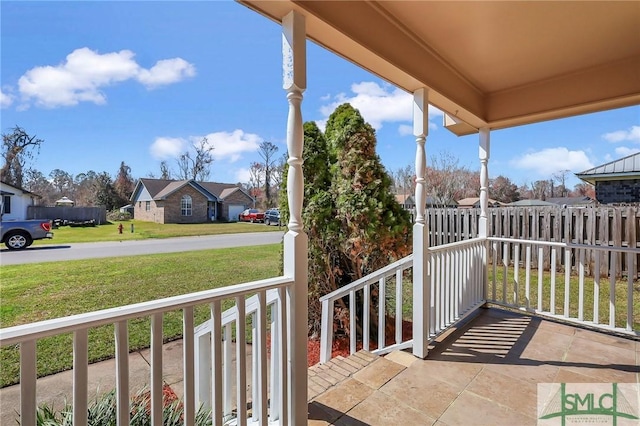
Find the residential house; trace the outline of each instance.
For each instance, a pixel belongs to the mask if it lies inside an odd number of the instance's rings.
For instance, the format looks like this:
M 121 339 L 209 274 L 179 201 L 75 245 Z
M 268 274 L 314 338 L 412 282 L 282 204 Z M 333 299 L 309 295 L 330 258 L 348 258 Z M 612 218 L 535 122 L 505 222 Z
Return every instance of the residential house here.
M 603 204 L 640 203 L 640 153 L 636 153 L 626 157 L 600 165 L 576 174 L 576 176 L 586 182 L 595 186 L 596 200 Z
M 20 346 L 20 423 L 35 426 L 37 402 L 49 395 L 37 388 L 37 343 L 44 337 L 73 333 L 73 425 L 87 425 L 88 332 L 94 327 L 112 324 L 116 344 L 113 377 L 116 387 L 118 425 L 130 423 L 129 384 L 139 372 L 129 365 L 129 325 L 138 317 L 150 322 L 151 344 L 144 365 L 149 367 L 150 408 L 154 425 L 162 424 L 164 371 L 163 352 L 163 315 L 180 309 L 183 318 L 182 373 L 172 377 L 182 380 L 185 425 L 194 425 L 197 406 L 212 407 L 212 424 L 275 424 L 299 426 L 309 424 L 536 424 L 540 415 L 535 406 L 536 384 L 612 383 L 614 394 L 619 383 L 638 384 L 637 342 L 621 335 L 635 337 L 640 332 L 634 307 L 633 281 L 601 286 L 600 275 L 615 277 L 618 253 L 630 260 L 629 270 L 637 270 L 636 256 L 630 247 L 592 245 L 586 257 L 584 245 L 490 236 L 487 207 L 491 131 L 640 104 L 640 39 L 637 34 L 640 11 L 636 2 L 452 2 L 240 0 L 242 4 L 282 26 L 283 97 L 288 104 L 287 130 L 289 222 L 283 240 L 283 266 L 280 276 L 89 313 L 0 329 L 0 347 Z M 402 343 L 402 309 L 396 317 L 396 344 L 384 348 L 390 356 L 319 397 L 308 369 L 308 241 L 303 229 L 303 95 L 318 88 L 316 79 L 306 78 L 308 41 L 361 67 L 408 95 L 406 108 L 412 108 L 416 151 L 406 155 L 416 159 L 416 199 L 426 197 L 426 152 L 430 104 L 444 112 L 444 127 L 457 135 L 478 134 L 478 147 L 458 142 L 455 149 L 479 149 L 481 206 L 476 238 L 429 248 L 426 243 L 429 230 L 424 205 L 416 205 L 412 255 L 321 298 L 322 309 L 328 319 L 322 326 L 323 353 L 331 354 L 333 301 L 378 300 L 378 354 L 386 342 L 386 292 L 401 288 L 410 275 L 411 339 Z M 580 298 L 578 303 L 556 297 L 556 291 L 533 293 L 538 287 L 528 279 L 514 287 L 511 279 L 496 280 L 498 263 L 506 276 L 550 275 L 551 287 Z M 356 351 L 356 329 L 369 330 L 373 311 L 357 316 L 352 308 L 349 319 L 351 346 Z M 577 282 L 556 263 L 560 257 L 574 260 L 581 291 L 574 291 Z M 609 308 L 587 312 L 592 300 L 583 296 L 589 288 L 598 295 L 610 288 L 600 299 Z M 584 284 L 588 259 L 612 258 L 612 262 L 596 262 L 596 281 Z M 551 268 L 529 260 L 529 254 L 550 252 Z M 195 309 L 205 305 L 211 320 L 195 326 Z M 513 321 L 497 319 L 495 305 L 511 309 Z M 459 338 L 456 352 L 439 345 Z M 251 361 L 246 346 L 246 335 L 252 336 Z M 369 333 L 363 333 L 363 347 L 370 350 Z M 341 71 L 323 68 L 326 79 Z M 225 312 L 222 306 L 230 299 L 237 304 Z M 185 190 L 199 191 L 200 185 L 191 182 Z M 626 410 L 624 415 L 635 420 L 638 412 Z M 603 330 L 599 334 L 573 325 Z M 149 201 L 167 203 L 149 194 Z M 547 408 L 557 407 L 555 396 Z M 614 422 L 624 407 L 612 414 Z
M 8 183 L 0 181 L 0 193 L 2 204 L 2 220 L 23 220 L 27 219 L 27 211 L 29 206 L 37 205 L 37 202 L 40 196 L 35 194 L 20 187 L 8 184 Z
M 480 197 L 468 197 L 470 198 L 465 198 L 457 201 L 457 208 L 477 208 L 481 207 L 480 202 Z M 488 199 L 488 207 L 500 207 L 505 204 L 493 199 Z
M 234 184 L 211 182 L 197 182 L 193 180 L 172 180 L 143 178 L 138 181 L 131 196 L 131 202 L 134 206 L 134 217 L 139 220 L 160 223 L 200 223 L 214 221 L 235 221 L 243 210 L 252 206 L 255 200 L 241 188 Z

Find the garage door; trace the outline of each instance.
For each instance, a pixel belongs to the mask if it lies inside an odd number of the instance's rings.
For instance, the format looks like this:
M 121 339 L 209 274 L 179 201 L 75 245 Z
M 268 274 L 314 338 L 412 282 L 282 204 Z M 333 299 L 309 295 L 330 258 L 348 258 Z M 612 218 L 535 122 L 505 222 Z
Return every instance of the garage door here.
M 245 209 L 244 205 L 229 205 L 229 221 L 237 221 L 238 219 L 239 214 Z

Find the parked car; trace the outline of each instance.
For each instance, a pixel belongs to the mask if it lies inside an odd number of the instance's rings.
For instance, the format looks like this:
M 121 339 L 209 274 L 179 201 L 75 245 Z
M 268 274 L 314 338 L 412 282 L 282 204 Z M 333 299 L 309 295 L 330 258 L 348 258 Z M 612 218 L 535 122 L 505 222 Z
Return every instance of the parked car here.
M 267 225 L 276 225 L 281 226 L 280 216 L 280 212 L 278 208 L 273 208 L 266 211 L 265 210 L 264 217 L 264 223 Z
M 247 209 L 239 214 L 238 220 L 242 222 L 244 221 L 253 223 L 256 222 L 264 222 L 264 213 L 257 209 Z

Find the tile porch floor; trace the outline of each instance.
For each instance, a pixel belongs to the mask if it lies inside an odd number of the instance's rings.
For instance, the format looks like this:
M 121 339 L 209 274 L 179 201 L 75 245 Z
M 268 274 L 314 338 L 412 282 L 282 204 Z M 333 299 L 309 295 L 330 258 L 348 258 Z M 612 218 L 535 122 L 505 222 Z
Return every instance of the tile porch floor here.
M 349 357 L 350 363 L 344 366 L 345 360 L 332 363 L 317 372 L 318 366 L 310 368 L 309 387 L 309 425 L 371 425 L 375 426 L 394 425 L 493 425 L 536 425 L 537 383 L 593 383 L 626 382 L 637 383 L 640 377 L 640 342 L 498 309 L 481 309 L 480 314 L 459 329 L 437 340 L 432 347 L 426 360 L 418 360 L 407 352 L 396 352 L 381 358 L 365 352 Z M 320 377 L 326 390 L 320 388 L 315 377 Z M 367 366 L 354 368 L 358 361 Z

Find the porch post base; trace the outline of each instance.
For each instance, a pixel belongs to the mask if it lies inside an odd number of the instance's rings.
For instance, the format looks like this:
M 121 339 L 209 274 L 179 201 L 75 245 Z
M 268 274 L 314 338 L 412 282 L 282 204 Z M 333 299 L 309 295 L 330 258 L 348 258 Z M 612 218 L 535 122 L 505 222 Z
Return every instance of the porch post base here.
M 426 358 L 428 353 L 429 333 L 429 323 L 431 308 L 430 276 L 428 268 L 428 231 L 427 226 L 423 223 L 415 223 L 413 227 L 413 337 L 413 355 L 422 359 Z

